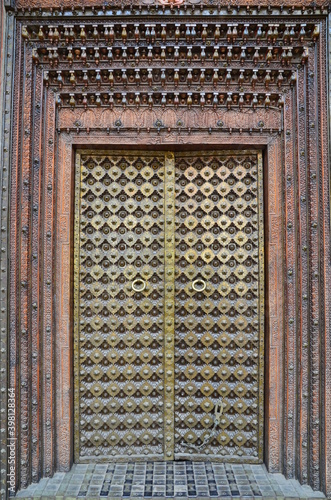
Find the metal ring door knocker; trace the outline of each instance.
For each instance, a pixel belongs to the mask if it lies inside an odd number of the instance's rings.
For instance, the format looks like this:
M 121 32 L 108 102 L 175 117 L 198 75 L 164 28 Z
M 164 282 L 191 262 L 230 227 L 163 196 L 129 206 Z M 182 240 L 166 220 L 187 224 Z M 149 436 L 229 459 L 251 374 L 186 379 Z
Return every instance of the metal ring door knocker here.
M 198 280 L 193 281 L 192 286 L 194 291 L 200 292 L 204 291 L 206 287 L 206 285 L 205 281 L 201 279 L 196 279 Z
M 136 292 L 142 292 L 146 287 L 146 282 L 143 280 L 139 278 L 132 282 L 132 289 Z

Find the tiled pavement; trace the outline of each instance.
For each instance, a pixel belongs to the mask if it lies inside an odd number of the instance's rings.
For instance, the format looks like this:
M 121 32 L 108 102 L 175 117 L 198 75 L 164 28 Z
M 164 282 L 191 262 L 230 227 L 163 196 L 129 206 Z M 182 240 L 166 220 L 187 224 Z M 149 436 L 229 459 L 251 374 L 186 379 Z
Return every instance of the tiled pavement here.
M 234 497 L 238 499 L 269 498 L 285 499 L 314 498 L 325 498 L 322 493 L 313 491 L 309 486 L 302 486 L 295 480 L 286 480 L 282 474 L 269 474 L 264 465 L 234 465 L 211 462 L 196 462 L 185 461 L 181 462 L 146 462 L 107 464 L 75 464 L 69 473 L 56 473 L 52 479 L 42 479 L 39 483 L 31 485 L 25 490 L 19 491 L 16 496 L 22 498 L 60 499 L 65 498 L 106 498 L 113 500 L 120 500 L 128 498 L 143 499 L 172 499 L 181 500 L 194 498 L 203 499 L 221 498 L 225 500 L 229 500 Z

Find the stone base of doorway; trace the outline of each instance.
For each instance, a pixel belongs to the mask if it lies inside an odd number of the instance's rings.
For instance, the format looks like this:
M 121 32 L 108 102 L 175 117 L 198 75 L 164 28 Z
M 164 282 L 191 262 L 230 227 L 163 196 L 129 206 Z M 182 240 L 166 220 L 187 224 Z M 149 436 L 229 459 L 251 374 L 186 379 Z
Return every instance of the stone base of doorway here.
M 107 498 L 113 500 L 133 499 L 137 500 L 156 499 L 169 499 L 182 500 L 194 498 L 202 500 L 220 498 L 224 500 L 237 499 L 305 499 L 325 498 L 324 493 L 313 491 L 308 485 L 301 485 L 295 480 L 287 480 L 283 475 L 268 473 L 264 465 L 248 465 L 223 464 L 212 462 L 199 462 L 183 461 L 181 462 L 136 462 L 104 464 L 75 464 L 69 473 L 56 473 L 51 479 L 43 479 L 38 483 L 30 485 L 27 489 L 19 491 L 16 496 L 20 498 L 40 499 L 94 499 Z

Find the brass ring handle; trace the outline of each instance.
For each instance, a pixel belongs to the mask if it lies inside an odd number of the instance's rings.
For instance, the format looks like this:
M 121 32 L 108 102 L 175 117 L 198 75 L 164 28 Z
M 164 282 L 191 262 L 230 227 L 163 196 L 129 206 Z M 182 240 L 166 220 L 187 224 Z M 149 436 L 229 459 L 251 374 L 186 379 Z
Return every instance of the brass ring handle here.
M 132 282 L 132 289 L 137 292 L 141 292 L 141 291 L 145 290 L 146 286 L 146 282 L 143 280 L 139 278 Z
M 198 292 L 204 291 L 206 287 L 206 285 L 205 281 L 201 279 L 196 279 L 198 280 L 193 281 L 192 285 L 193 289 L 194 290 Z

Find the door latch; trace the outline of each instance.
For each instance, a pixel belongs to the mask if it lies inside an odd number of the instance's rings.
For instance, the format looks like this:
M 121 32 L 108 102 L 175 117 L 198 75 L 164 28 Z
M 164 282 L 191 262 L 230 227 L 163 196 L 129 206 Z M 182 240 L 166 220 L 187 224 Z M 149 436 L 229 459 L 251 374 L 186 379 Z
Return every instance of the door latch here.
M 223 413 L 224 405 L 222 401 L 215 405 L 215 409 L 214 416 L 215 414 L 214 421 L 214 426 L 218 426 L 220 424 L 220 420 L 221 416 Z

